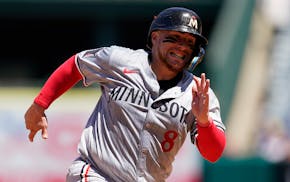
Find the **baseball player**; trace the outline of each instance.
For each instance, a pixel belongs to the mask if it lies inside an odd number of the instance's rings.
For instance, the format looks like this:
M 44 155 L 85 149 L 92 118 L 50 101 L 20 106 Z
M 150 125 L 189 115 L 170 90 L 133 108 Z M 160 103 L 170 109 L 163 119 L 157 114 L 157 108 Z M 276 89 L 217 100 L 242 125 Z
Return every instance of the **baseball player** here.
M 42 138 L 48 139 L 47 127 L 48 127 L 45 111 L 51 103 L 81 80 L 86 87 L 94 83 L 99 83 L 102 94 L 83 131 L 78 146 L 79 155 L 69 168 L 66 178 L 67 182 L 95 181 L 102 182 L 165 181 L 172 171 L 172 164 L 177 153 L 183 144 L 188 133 L 192 141 L 206 160 L 213 162 L 217 161 L 222 155 L 226 141 L 224 132 L 225 128 L 221 119 L 219 101 L 210 87 L 210 82 L 203 72 L 200 77 L 193 75 L 188 69 L 193 69 L 200 61 L 204 54 L 204 47 L 207 43 L 207 39 L 202 34 L 202 27 L 200 18 L 194 11 L 181 7 L 171 7 L 160 12 L 153 20 L 148 33 L 148 49 L 133 50 L 128 48 L 117 46 L 103 47 L 80 52 L 72 56 L 53 72 L 25 114 L 26 129 L 30 130 L 29 137 L 31 142 L 38 131 L 42 131 Z

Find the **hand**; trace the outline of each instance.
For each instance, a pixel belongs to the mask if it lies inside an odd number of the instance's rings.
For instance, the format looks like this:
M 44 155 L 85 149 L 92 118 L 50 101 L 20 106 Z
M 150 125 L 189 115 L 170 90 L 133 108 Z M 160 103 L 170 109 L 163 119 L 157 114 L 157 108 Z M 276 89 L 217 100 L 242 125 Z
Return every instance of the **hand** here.
M 45 109 L 35 103 L 33 103 L 26 112 L 24 117 L 25 119 L 26 129 L 30 130 L 29 136 L 28 136 L 30 141 L 33 142 L 33 140 L 36 134 L 40 129 L 41 131 L 43 140 L 48 138 L 48 134 L 47 130 L 48 124 L 44 111 Z
M 201 73 L 201 78 L 196 77 L 195 75 L 194 78 L 193 78 L 196 84 L 196 88 L 195 85 L 192 89 L 192 112 L 194 116 L 195 116 L 197 121 L 200 126 L 205 126 L 209 125 L 209 100 L 209 96 L 208 92 L 210 85 L 210 80 L 208 79 L 206 79 L 205 73 Z

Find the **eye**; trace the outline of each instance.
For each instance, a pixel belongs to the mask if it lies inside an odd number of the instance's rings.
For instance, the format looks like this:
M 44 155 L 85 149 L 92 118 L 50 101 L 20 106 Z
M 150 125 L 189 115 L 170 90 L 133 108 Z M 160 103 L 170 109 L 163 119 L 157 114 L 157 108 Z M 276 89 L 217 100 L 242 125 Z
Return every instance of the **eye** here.
M 196 46 L 195 42 L 190 40 L 188 40 L 187 43 L 188 46 L 192 48 L 195 48 Z
M 174 43 L 178 42 L 177 38 L 170 36 L 168 36 L 164 38 L 163 42 L 169 42 Z

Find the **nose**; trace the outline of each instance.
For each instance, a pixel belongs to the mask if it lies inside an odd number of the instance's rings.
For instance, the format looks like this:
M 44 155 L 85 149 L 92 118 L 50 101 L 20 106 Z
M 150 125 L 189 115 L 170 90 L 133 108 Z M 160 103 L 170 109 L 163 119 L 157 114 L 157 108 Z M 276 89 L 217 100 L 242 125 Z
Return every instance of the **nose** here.
M 187 52 L 191 50 L 191 47 L 187 44 L 183 42 L 179 42 L 177 45 L 178 50 Z
M 187 47 L 187 45 L 183 43 L 179 43 L 178 45 L 179 49 L 186 49 Z

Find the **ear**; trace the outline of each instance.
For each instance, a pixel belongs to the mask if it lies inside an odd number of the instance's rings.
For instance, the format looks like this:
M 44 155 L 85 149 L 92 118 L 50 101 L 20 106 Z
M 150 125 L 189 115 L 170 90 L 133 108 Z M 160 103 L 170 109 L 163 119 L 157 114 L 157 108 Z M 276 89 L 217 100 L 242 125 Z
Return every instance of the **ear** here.
M 153 46 L 154 43 L 154 41 L 155 43 L 158 38 L 158 32 L 157 31 L 153 31 L 151 34 L 151 41 Z

